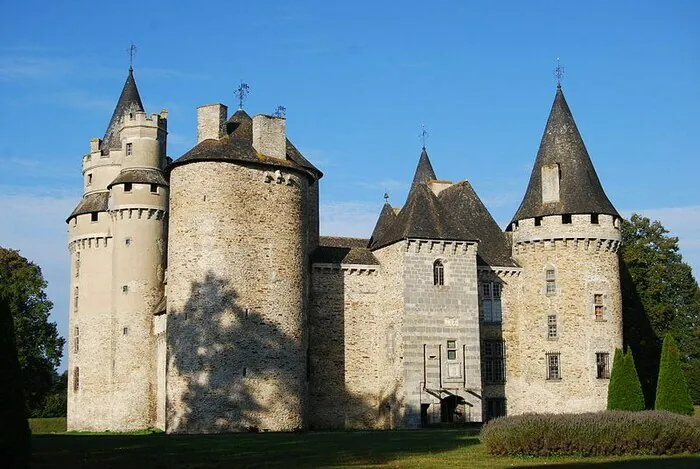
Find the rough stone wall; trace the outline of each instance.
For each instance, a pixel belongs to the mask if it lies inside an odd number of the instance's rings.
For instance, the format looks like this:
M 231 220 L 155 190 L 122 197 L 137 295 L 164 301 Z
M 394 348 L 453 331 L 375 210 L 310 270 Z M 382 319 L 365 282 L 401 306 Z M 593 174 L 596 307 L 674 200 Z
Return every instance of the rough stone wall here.
M 286 157 L 286 120 L 281 117 L 276 117 L 259 114 L 253 117 L 252 124 L 252 147 L 259 153 L 266 156 L 284 160 Z
M 504 337 L 508 345 L 507 377 L 506 386 L 508 413 L 517 414 L 528 412 L 581 412 L 601 410 L 605 408 L 609 380 L 596 378 L 596 352 L 608 352 L 611 366 L 615 348 L 622 345 L 621 299 L 617 250 L 621 239 L 617 223 L 612 216 L 599 215 L 600 223 L 592 225 L 590 215 L 573 215 L 571 224 L 562 224 L 562 216 L 543 217 L 540 226 L 535 226 L 533 219 L 521 220 L 513 234 L 515 258 L 522 267 L 518 306 L 510 309 L 504 327 Z M 548 381 L 545 353 L 560 353 L 560 367 L 561 379 Z M 605 303 L 603 320 L 596 321 L 593 303 L 594 294 L 603 294 Z M 556 293 L 546 294 L 546 269 L 555 269 Z M 547 317 L 551 313 L 557 317 L 557 338 L 548 338 Z
M 418 240 L 403 241 L 404 257 L 404 291 L 405 311 L 403 323 L 403 341 L 405 385 L 405 424 L 408 428 L 421 426 L 421 405 L 428 404 L 428 414 L 435 415 L 435 407 L 440 408 L 440 397 L 447 397 L 445 390 L 462 398 L 465 403 L 458 411 L 462 414 L 455 418 L 470 421 L 481 421 L 481 401 L 473 395 L 481 395 L 479 327 L 477 296 L 476 243 Z M 444 285 L 434 285 L 433 264 L 438 259 L 444 263 Z M 456 359 L 447 359 L 447 340 L 456 341 Z
M 198 162 L 177 167 L 172 170 L 168 251 L 167 318 L 167 431 L 197 433 L 243 430 L 254 427 L 261 430 L 288 431 L 303 427 L 306 410 L 307 380 L 306 360 L 307 342 L 306 318 L 308 269 L 308 220 L 308 179 L 297 173 L 285 174 L 281 183 L 266 177 L 263 169 L 219 162 Z
M 113 245 L 111 234 L 111 221 L 108 213 L 99 213 L 97 222 L 92 222 L 90 214 L 80 215 L 71 220 L 68 226 L 68 241 L 71 263 L 68 346 L 68 410 L 67 429 L 73 431 L 99 431 L 108 429 L 111 422 L 111 389 L 107 383 L 111 383 L 112 363 L 111 347 L 112 331 L 111 303 L 112 287 L 111 269 Z M 78 301 L 75 305 L 75 291 L 78 287 Z M 79 255 L 79 269 L 76 261 Z
M 218 139 L 225 135 L 225 123 L 227 119 L 227 106 L 217 103 L 215 104 L 205 105 L 197 107 L 197 144 L 208 139 Z
M 308 199 L 309 203 L 309 215 L 310 213 L 309 222 L 309 252 L 312 252 L 319 244 L 319 226 L 320 222 L 319 211 L 319 186 L 320 182 L 318 180 L 309 185 L 309 195 Z

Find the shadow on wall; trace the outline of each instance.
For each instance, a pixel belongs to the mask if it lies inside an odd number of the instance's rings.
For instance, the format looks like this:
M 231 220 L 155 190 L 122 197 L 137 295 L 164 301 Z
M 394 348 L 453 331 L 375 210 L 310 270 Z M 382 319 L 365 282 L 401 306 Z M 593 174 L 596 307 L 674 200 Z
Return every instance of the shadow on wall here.
M 203 281 L 191 284 L 189 297 L 182 311 L 169 311 L 167 340 L 168 374 L 167 430 L 174 433 L 204 433 L 238 431 L 293 430 L 304 428 L 391 428 L 397 424 L 396 388 L 382 395 L 368 396 L 347 391 L 345 386 L 344 317 L 342 289 L 339 298 L 331 298 L 334 319 L 311 326 L 311 360 L 307 360 L 305 340 L 284 329 L 284 323 L 241 306 L 236 291 L 227 280 L 209 272 Z M 319 347 L 316 334 L 323 334 L 325 345 Z M 365 378 L 371 382 L 374 377 L 369 373 Z
M 656 384 L 659 368 L 659 363 L 661 352 L 661 344 L 659 338 L 652 327 L 645 309 L 625 262 L 620 258 L 620 267 L 622 298 L 623 331 L 624 347 L 630 347 L 633 353 L 635 364 L 640 380 L 645 399 L 646 408 L 653 409 L 655 400 Z

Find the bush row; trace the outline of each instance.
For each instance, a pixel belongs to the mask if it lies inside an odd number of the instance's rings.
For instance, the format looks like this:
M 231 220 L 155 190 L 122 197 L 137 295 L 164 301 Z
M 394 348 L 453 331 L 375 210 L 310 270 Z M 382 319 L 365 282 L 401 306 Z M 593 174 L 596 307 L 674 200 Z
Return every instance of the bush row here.
M 661 411 L 628 412 L 624 411 L 608 411 L 597 413 L 571 414 L 526 414 L 517 416 L 497 418 L 487 423 L 482 430 L 482 439 L 488 453 L 495 455 L 522 455 L 539 456 L 576 454 L 584 456 L 638 454 L 674 454 L 690 452 L 700 452 L 700 419 Z

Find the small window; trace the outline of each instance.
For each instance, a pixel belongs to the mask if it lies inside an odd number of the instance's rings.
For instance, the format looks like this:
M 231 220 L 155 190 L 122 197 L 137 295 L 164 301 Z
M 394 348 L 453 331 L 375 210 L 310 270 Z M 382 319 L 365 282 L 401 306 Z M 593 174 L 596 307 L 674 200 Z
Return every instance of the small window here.
M 599 224 L 599 214 L 591 214 L 591 224 Z
M 555 314 L 551 314 L 547 316 L 548 332 L 548 337 L 549 339 L 553 339 L 557 338 L 558 334 L 557 327 L 557 318 Z
M 122 292 L 124 293 L 128 293 L 129 287 L 128 289 L 128 285 L 123 285 L 122 288 Z
M 124 242 L 126 247 L 128 247 L 131 245 L 132 239 L 130 237 L 126 237 L 128 238 L 125 238 Z
M 457 356 L 456 357 L 457 352 L 456 347 L 456 340 L 448 340 L 447 343 L 447 356 L 448 360 L 456 360 Z
M 79 328 L 77 325 L 74 329 L 74 333 L 73 350 L 74 353 L 78 353 L 79 351 L 80 346 L 79 341 L 80 337 L 79 336 Z
M 74 311 L 77 312 L 78 310 L 79 291 L 79 287 L 77 285 L 74 289 Z
M 92 173 L 88 173 L 87 176 L 87 186 L 91 186 L 93 177 Z
M 156 184 L 150 184 L 150 192 L 154 194 L 158 194 L 158 185 Z
M 126 156 L 132 156 L 133 152 L 133 144 L 131 143 L 127 143 L 126 146 Z
M 124 183 L 124 192 L 131 192 L 132 190 L 132 183 Z
M 572 222 L 572 215 L 570 214 L 563 214 L 562 217 L 562 224 L 571 224 Z
M 444 266 L 441 260 L 436 260 L 433 265 L 434 281 L 434 285 L 440 285 L 438 286 L 444 285 Z
M 92 212 L 91 215 L 91 222 L 97 222 L 98 220 L 98 212 Z
M 560 353 L 546 353 L 547 373 L 547 380 L 557 380 L 561 379 L 560 362 Z
M 128 335 L 129 332 L 129 328 L 127 327 L 123 327 L 123 335 Z
M 80 382 L 79 371 L 79 367 L 74 367 L 73 374 L 73 388 L 74 392 L 79 390 Z
M 129 113 L 129 117 L 132 121 L 134 119 L 134 115 L 133 113 Z M 130 145 L 129 143 L 128 145 Z
M 604 301 L 604 294 L 594 294 L 594 312 L 596 321 L 605 321 L 604 314 L 604 308 L 605 310 Z
M 546 284 L 546 294 L 549 295 L 556 294 L 556 274 L 555 269 L 547 269 L 545 274 Z
M 482 378 L 485 384 L 499 384 L 505 382 L 505 343 L 502 341 L 493 341 L 491 340 L 482 342 L 482 358 L 481 362 L 482 368 Z
M 80 269 L 80 251 L 77 251 L 76 253 L 75 264 L 75 277 L 79 277 Z
M 481 302 L 480 317 L 483 323 L 500 323 L 502 319 L 501 292 L 502 285 L 498 282 L 483 282 L 481 286 L 482 297 Z
M 543 217 L 535 217 L 534 220 L 534 226 L 541 226 L 542 218 Z
M 605 352 L 596 352 L 596 357 L 597 379 L 610 379 L 609 353 Z

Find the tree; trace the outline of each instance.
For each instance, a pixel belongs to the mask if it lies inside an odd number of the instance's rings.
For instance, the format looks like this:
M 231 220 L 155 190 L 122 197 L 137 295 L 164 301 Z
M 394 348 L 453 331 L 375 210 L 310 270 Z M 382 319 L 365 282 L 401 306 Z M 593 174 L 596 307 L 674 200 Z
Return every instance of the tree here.
M 608 410 L 617 410 L 640 411 L 645 409 L 644 398 L 638 376 L 635 367 L 632 351 L 629 348 L 624 355 L 621 349 L 616 349 L 613 362 L 613 366 L 608 391 Z
M 17 353 L 14 330 L 13 320 L 8 302 L 0 291 L 0 358 L 0 374 L 3 378 L 3 384 L 0 388 L 0 467 L 25 468 L 29 466 L 30 444 L 30 438 L 31 434 L 26 415 L 23 391 L 20 378 L 21 373 Z
M 655 405 L 655 410 L 665 410 L 676 413 L 688 415 L 693 415 L 694 411 L 693 404 L 689 394 L 686 379 L 680 364 L 679 350 L 673 337 L 671 334 L 667 334 L 664 339 L 662 349 Z
M 0 293 L 4 297 L 13 321 L 21 378 L 28 412 L 30 416 L 43 406 L 46 395 L 50 392 L 55 371 L 60 362 L 65 341 L 58 333 L 55 322 L 49 322 L 49 313 L 53 305 L 47 298 L 44 290 L 47 285 L 38 266 L 20 255 L 18 251 L 0 247 Z
M 623 306 L 623 321 L 625 344 L 631 348 L 638 359 L 638 370 L 648 405 L 654 400 L 659 359 L 661 338 L 670 332 L 677 340 L 683 369 L 692 385 L 690 391 L 696 402 L 700 403 L 700 349 L 700 289 L 690 266 L 683 261 L 678 245 L 678 238 L 669 236 L 668 231 L 657 221 L 653 221 L 634 213 L 629 221 L 623 220 L 621 230 L 623 244 L 621 252 L 621 275 Z

